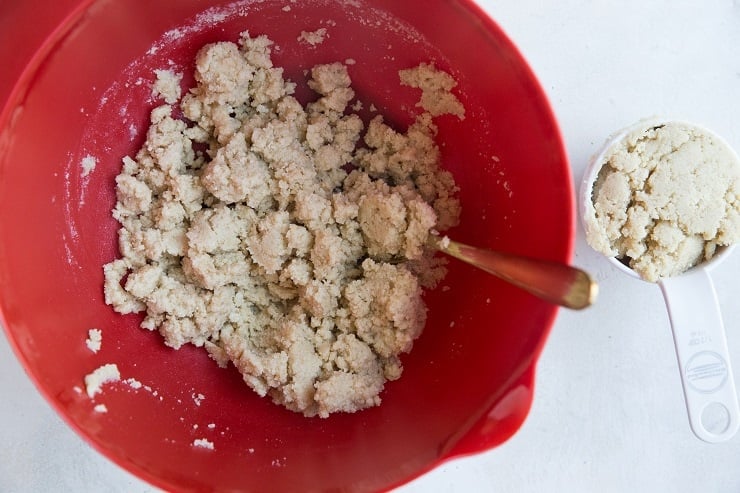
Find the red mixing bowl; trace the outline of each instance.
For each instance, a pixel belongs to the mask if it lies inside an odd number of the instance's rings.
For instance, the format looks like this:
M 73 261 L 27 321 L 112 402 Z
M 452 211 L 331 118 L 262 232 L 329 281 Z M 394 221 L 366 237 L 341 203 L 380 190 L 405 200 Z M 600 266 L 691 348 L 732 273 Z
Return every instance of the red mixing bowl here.
M 15 352 L 40 391 L 70 426 L 109 459 L 152 484 L 170 491 L 376 491 L 398 486 L 451 458 L 487 450 L 505 441 L 520 427 L 531 405 L 535 365 L 558 309 L 469 266 L 451 260 L 448 278 L 425 298 L 430 308 L 426 329 L 404 361 L 403 378 L 386 385 L 381 406 L 353 414 L 310 419 L 284 409 L 250 391 L 233 368 L 221 369 L 202 351 L 188 346 L 176 352 L 166 347 L 157 333 L 139 329 L 139 316 L 120 316 L 104 303 L 102 266 L 117 256 L 116 223 L 109 213 L 115 202 L 114 182 L 123 156 L 134 154 L 144 140 L 149 111 L 156 104 L 150 97 L 154 69 L 172 67 L 190 74 L 194 53 L 206 42 L 237 39 L 240 31 L 268 35 L 280 48 L 272 57 L 300 87 L 305 80 L 304 70 L 318 63 L 355 59 L 348 69 L 360 99 L 375 106 L 401 129 L 412 120 L 419 94 L 399 85 L 398 70 L 432 60 L 459 80 L 457 91 L 467 111 L 464 122 L 450 116 L 437 119 L 444 166 L 456 176 L 463 208 L 461 224 L 449 234 L 462 242 L 558 261 L 571 260 L 574 231 L 573 189 L 562 139 L 545 95 L 519 52 L 494 22 L 468 0 L 342 0 L 280 1 L 157 0 L 63 0 L 40 8 L 41 1 L 13 5 L 17 20 L 39 15 L 35 31 L 24 24 L 4 26 L 19 47 L 8 51 L 7 66 L 19 71 L 0 115 L 0 299 L 3 325 Z M 136 379 L 143 387 L 120 382 L 109 386 L 93 401 L 81 390 L 84 376 L 105 363 L 117 363 L 123 379 Z M 326 27 L 329 36 L 316 48 L 296 41 L 301 32 Z M 84 345 L 89 327 L 103 330 L 103 349 L 95 355 Z M 94 171 L 83 177 L 80 162 L 88 155 L 98 159 Z M 200 438 L 214 443 L 214 450 L 192 446 Z M 93 410 L 104 402 L 107 414 Z

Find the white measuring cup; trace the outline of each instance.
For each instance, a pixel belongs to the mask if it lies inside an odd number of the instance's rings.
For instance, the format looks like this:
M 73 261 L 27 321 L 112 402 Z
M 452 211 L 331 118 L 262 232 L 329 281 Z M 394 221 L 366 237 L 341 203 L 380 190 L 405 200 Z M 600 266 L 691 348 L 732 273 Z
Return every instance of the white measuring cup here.
M 698 438 L 711 443 L 726 441 L 734 436 L 740 425 L 740 412 L 727 344 L 723 320 L 710 273 L 731 253 L 734 247 L 725 247 L 709 260 L 693 267 L 681 275 L 661 279 L 657 283 L 662 292 L 669 316 L 689 421 L 692 431 Z M 700 126 L 682 121 L 653 119 L 643 121 L 622 130 L 609 138 L 603 147 L 591 161 L 584 175 L 580 190 L 580 211 L 584 226 L 588 229 L 585 219 L 595 214 L 592 198 L 594 184 L 607 156 L 613 148 L 630 135 L 672 122 L 697 129 L 712 136 L 719 143 L 726 146 L 731 155 L 740 162 L 738 156 L 726 142 L 714 133 Z M 640 275 L 616 258 L 609 257 L 610 262 L 624 273 L 640 280 Z

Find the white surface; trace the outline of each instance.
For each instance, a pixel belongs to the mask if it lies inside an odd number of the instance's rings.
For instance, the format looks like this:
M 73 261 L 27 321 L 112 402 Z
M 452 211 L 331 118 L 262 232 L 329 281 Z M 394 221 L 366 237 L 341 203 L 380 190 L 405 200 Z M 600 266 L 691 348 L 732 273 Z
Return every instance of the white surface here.
M 706 444 L 691 434 L 686 415 L 668 318 L 659 288 L 623 275 L 587 247 L 579 229 L 575 263 L 597 275 L 602 294 L 596 306 L 584 312 L 561 312 L 538 367 L 536 395 L 531 412 L 521 431 L 501 447 L 472 458 L 453 461 L 400 489 L 398 493 L 495 491 L 524 493 L 531 492 L 740 492 L 740 434 L 725 444 Z M 480 2 L 519 46 L 549 95 L 562 128 L 577 184 L 591 154 L 596 151 L 608 134 L 643 117 L 659 114 L 679 117 L 708 126 L 740 148 L 740 0 L 623 0 L 615 2 L 581 0 L 539 1 L 486 0 Z M 4 338 L 0 337 L 0 442 L 0 492 L 74 491 L 79 492 L 148 492 L 156 491 L 102 458 L 63 424 L 36 392 L 11 353 Z M 737 377 L 740 366 L 740 305 L 735 299 L 740 283 L 740 252 L 735 252 L 714 274 Z

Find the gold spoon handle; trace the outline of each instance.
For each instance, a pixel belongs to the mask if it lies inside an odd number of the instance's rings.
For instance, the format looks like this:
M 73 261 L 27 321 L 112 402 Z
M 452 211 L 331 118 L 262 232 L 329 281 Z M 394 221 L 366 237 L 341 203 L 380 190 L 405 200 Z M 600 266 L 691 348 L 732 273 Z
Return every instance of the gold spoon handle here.
M 525 257 L 473 247 L 443 238 L 439 243 L 440 250 L 458 259 L 470 264 L 511 283 L 549 302 L 573 309 L 580 309 L 590 306 L 596 299 L 598 286 L 587 273 L 577 268 L 564 264 L 551 261 Z

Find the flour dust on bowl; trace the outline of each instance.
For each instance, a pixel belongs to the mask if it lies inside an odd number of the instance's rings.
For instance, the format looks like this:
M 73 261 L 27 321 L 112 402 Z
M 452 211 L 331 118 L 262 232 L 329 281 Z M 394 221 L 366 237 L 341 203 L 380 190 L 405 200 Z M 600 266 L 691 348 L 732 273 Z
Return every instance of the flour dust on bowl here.
M 165 74 L 182 74 L 181 88 L 196 86 L 195 54 L 210 42 L 238 42 L 243 32 L 272 39 L 272 62 L 295 87 L 295 97 L 304 107 L 321 96 L 308 87 L 312 67 L 339 62 L 346 68 L 354 94 L 345 113 L 356 113 L 365 130 L 378 114 L 396 132 L 405 133 L 421 113 L 419 89 L 400 84 L 399 72 L 425 63 L 451 75 L 458 84 L 450 90 L 465 108 L 464 120 L 455 115 L 434 116 L 441 168 L 454 178 L 461 207 L 459 222 L 448 234 L 462 242 L 531 257 L 569 262 L 573 246 L 573 196 L 570 173 L 557 125 L 541 88 L 519 53 L 496 25 L 469 2 L 253 1 L 230 3 L 198 0 L 146 3 L 127 1 L 69 3 L 69 13 L 27 66 L 3 108 L 0 156 L 0 294 L 4 326 L 17 355 L 43 395 L 67 422 L 94 447 L 120 466 L 166 490 L 271 491 L 378 491 L 402 484 L 451 458 L 490 449 L 506 440 L 519 428 L 531 405 L 534 367 L 558 308 L 460 262 L 450 260 L 447 275 L 436 287 L 425 290 L 426 321 L 410 352 L 401 354 L 402 376 L 383 385 L 381 403 L 353 413 L 333 412 L 326 418 L 306 417 L 250 390 L 233 364 L 221 369 L 203 349 L 189 343 L 174 351 L 157 332 L 140 328 L 145 313 L 118 314 L 105 301 L 103 267 L 121 256 L 117 235 L 119 224 L 110 213 L 117 203 L 116 182 L 125 156 L 133 157 L 149 139 L 150 114 L 170 93 Z M 171 120 L 191 123 L 174 109 Z M 208 153 L 196 142 L 192 152 Z M 25 203 L 22 213 L 9 204 Z
M 740 426 L 740 414 L 723 321 L 710 273 L 734 250 L 740 235 L 740 199 L 740 159 L 725 140 L 704 127 L 689 122 L 666 119 L 646 119 L 612 135 L 592 160 L 581 183 L 580 210 L 588 243 L 597 251 L 603 254 L 623 273 L 658 285 L 666 301 L 691 430 L 698 438 L 713 443 L 732 439 Z

